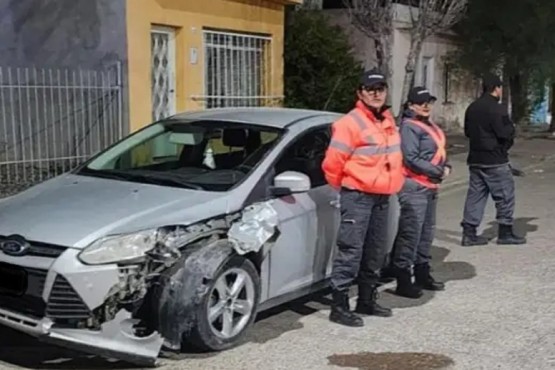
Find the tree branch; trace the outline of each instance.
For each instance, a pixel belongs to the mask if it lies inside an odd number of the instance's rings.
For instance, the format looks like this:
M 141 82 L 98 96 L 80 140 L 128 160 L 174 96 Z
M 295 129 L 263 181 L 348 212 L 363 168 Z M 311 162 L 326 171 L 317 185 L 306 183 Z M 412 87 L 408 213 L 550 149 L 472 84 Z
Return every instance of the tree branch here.
M 393 0 L 342 0 L 348 10 L 350 21 L 355 27 L 370 39 L 374 41 L 376 52 L 376 59 L 380 68 L 386 73 L 389 79 L 391 74 L 389 65 L 391 58 L 391 37 L 393 33 Z

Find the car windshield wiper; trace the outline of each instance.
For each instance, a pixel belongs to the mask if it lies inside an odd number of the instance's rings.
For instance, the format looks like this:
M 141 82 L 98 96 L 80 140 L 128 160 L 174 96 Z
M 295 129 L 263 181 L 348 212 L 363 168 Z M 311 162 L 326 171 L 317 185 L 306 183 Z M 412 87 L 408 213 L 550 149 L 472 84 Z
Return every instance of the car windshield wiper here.
M 105 178 L 110 179 L 129 180 L 130 176 L 124 172 L 120 172 L 109 170 L 92 170 L 88 168 L 84 168 L 84 169 L 77 173 L 77 174 L 84 175 L 89 175 L 91 176 Z
M 104 178 L 120 180 L 135 181 L 133 180 L 143 181 L 147 183 L 159 185 L 165 184 L 198 190 L 204 190 L 204 188 L 200 185 L 188 182 L 184 180 L 174 173 L 166 175 L 161 173 L 157 173 L 134 170 L 129 171 L 113 170 L 93 170 L 86 168 L 79 172 L 81 174 Z
M 154 184 L 161 184 L 163 183 L 171 185 L 175 185 L 192 189 L 199 190 L 203 190 L 203 187 L 197 184 L 189 182 L 185 180 L 178 175 L 174 173 L 170 173 L 150 172 L 137 170 L 133 170 L 128 172 L 125 172 L 125 174 L 132 178 L 139 178 Z

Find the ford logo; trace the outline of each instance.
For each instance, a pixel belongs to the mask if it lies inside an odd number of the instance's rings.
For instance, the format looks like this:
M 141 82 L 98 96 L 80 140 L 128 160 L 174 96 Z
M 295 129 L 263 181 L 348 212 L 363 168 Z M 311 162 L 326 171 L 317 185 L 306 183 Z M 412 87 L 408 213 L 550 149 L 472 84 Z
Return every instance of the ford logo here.
M 23 256 L 27 254 L 31 246 L 24 238 L 18 235 L 15 235 L 0 239 L 0 249 L 4 254 L 12 256 Z

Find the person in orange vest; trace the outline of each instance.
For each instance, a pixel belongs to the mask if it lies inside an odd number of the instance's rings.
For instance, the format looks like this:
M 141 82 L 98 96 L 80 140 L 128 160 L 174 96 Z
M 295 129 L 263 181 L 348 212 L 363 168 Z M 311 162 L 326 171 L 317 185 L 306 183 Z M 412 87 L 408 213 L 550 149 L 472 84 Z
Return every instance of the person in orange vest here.
M 355 107 L 347 114 L 333 123 L 331 140 L 322 166 L 327 182 L 334 188 L 339 190 L 341 219 L 337 239 L 337 252 L 334 258 L 331 279 L 333 301 L 329 320 L 347 326 L 364 326 L 363 320 L 358 314 L 387 317 L 392 315 L 391 310 L 377 304 L 377 288 L 380 269 L 387 250 L 387 226 L 390 196 L 399 192 L 403 185 L 404 179 L 399 134 L 393 117 L 386 103 L 388 88 L 384 75 L 375 69 L 363 73 L 357 93 L 358 100 Z M 356 278 L 358 283 L 358 298 L 355 312 L 350 310 L 348 296 L 348 290 Z
M 409 94 L 406 109 L 402 115 L 400 130 L 404 169 L 406 180 L 399 195 L 400 211 L 398 230 L 392 253 L 392 261 L 393 269 L 397 282 L 396 293 L 401 296 L 415 299 L 421 297 L 423 289 L 435 291 L 444 290 L 444 284 L 435 280 L 430 273 L 430 251 L 433 240 L 436 221 L 436 211 L 439 185 L 451 172 L 451 167 L 447 161 L 446 144 L 446 138 L 442 129 L 430 120 L 432 105 L 437 100 L 425 87 L 414 87 Z

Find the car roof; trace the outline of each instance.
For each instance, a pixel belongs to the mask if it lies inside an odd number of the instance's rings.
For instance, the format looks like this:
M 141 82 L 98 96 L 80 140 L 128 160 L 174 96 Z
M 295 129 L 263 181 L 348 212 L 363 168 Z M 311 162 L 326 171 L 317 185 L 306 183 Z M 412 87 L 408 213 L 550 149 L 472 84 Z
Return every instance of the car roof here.
M 313 110 L 286 108 L 263 108 L 254 107 L 250 108 L 215 108 L 197 111 L 180 113 L 168 118 L 171 120 L 217 120 L 222 121 L 263 125 L 279 128 L 283 128 L 306 119 L 316 117 L 329 117 L 333 119 L 340 117 L 340 113 Z

